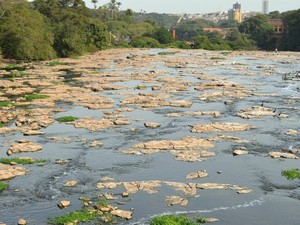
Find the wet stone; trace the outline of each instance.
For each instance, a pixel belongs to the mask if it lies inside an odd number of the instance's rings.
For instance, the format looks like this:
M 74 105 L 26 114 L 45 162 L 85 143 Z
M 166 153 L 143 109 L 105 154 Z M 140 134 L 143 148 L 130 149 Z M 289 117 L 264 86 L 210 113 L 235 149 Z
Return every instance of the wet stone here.
M 10 155 L 15 153 L 30 152 L 40 151 L 42 148 L 42 146 L 38 144 L 27 140 L 25 141 L 21 140 L 23 141 L 19 141 L 19 143 L 12 145 L 7 151 L 7 155 Z
M 24 219 L 19 219 L 18 224 L 19 225 L 26 225 L 27 223 L 28 222 Z
M 78 185 L 78 182 L 74 180 L 69 180 L 71 181 L 67 181 L 64 185 L 64 187 L 73 187 Z
M 192 126 L 191 132 L 198 133 L 203 133 L 222 132 L 235 132 L 246 131 L 254 128 L 254 126 L 246 124 L 234 123 L 225 123 L 213 122 L 215 123 L 205 124 L 199 124 Z
M 161 124 L 160 123 L 148 122 L 143 124 L 145 125 L 144 126 L 148 128 L 157 128 L 161 126 Z
M 239 155 L 246 155 L 250 153 L 246 150 L 242 150 L 236 149 L 238 150 L 234 150 L 233 153 L 234 156 Z
M 132 219 L 132 213 L 131 211 L 127 211 L 119 209 L 115 209 L 117 210 L 112 210 L 110 213 L 115 216 L 119 217 L 123 219 L 128 219 L 126 220 Z
M 166 201 L 167 206 L 176 206 L 174 205 L 187 206 L 188 204 L 188 200 L 183 198 L 179 196 L 167 196 Z
M 208 176 L 208 172 L 207 174 L 206 170 L 202 170 L 200 171 L 191 173 L 186 176 L 186 179 L 192 179 L 203 178 Z
M 65 208 L 70 206 L 71 204 L 71 202 L 66 200 L 62 200 L 64 201 L 61 201 L 56 205 L 60 208 Z

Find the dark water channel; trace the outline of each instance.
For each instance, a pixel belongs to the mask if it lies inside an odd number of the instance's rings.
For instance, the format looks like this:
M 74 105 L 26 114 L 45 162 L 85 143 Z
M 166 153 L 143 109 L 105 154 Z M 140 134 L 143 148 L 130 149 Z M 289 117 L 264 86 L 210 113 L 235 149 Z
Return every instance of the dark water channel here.
M 16 225 L 19 218 L 24 218 L 32 225 L 40 225 L 47 224 L 48 218 L 61 215 L 80 208 L 83 203 L 77 199 L 82 196 L 92 198 L 105 192 L 113 193 L 121 198 L 112 202 L 115 206 L 120 201 L 125 201 L 126 205 L 119 205 L 124 210 L 133 210 L 133 219 L 128 221 L 120 220 L 118 224 L 147 225 L 153 216 L 171 213 L 187 215 L 194 219 L 200 215 L 206 217 L 214 217 L 221 220 L 213 224 L 239 225 L 243 224 L 252 225 L 300 225 L 300 180 L 290 181 L 280 175 L 282 170 L 300 167 L 299 160 L 285 159 L 273 159 L 266 156 L 268 152 L 294 148 L 300 148 L 299 136 L 289 136 L 284 133 L 289 129 L 300 130 L 300 93 L 297 89 L 300 85 L 300 81 L 282 80 L 282 74 L 292 71 L 300 71 L 299 56 L 287 63 L 282 63 L 284 56 L 277 60 L 271 59 L 256 59 L 254 55 L 227 56 L 222 62 L 202 68 L 192 65 L 180 69 L 168 67 L 162 62 L 153 63 L 153 68 L 145 68 L 168 73 L 165 77 L 177 77 L 193 83 L 203 82 L 195 77 L 195 71 L 209 74 L 239 83 L 264 95 L 247 97 L 243 99 L 233 99 L 234 105 L 225 105 L 223 101 L 203 101 L 198 98 L 200 92 L 193 89 L 193 85 L 187 91 L 172 93 L 172 99 L 192 100 L 193 104 L 191 108 L 183 108 L 161 107 L 151 110 L 136 108 L 131 112 L 122 112 L 130 121 L 132 125 L 110 128 L 102 131 L 90 132 L 85 129 L 77 129 L 70 125 L 56 122 L 44 130 L 45 135 L 28 137 L 29 139 L 43 145 L 43 150 L 35 153 L 24 153 L 15 157 L 29 156 L 49 160 L 45 166 L 29 165 L 25 167 L 31 172 L 27 175 L 15 178 L 9 182 L 9 189 L 0 193 L 0 221 L 8 225 Z M 191 134 L 189 125 L 213 122 L 214 121 L 247 123 L 256 127 L 254 130 L 224 134 L 246 139 L 249 143 L 235 143 L 228 141 L 216 142 L 213 150 L 217 155 L 198 162 L 188 162 L 176 161 L 169 151 L 146 155 L 129 155 L 119 152 L 141 142 L 166 139 L 177 140 L 184 136 L 210 137 L 217 134 Z M 226 183 L 244 186 L 253 189 L 252 193 L 240 195 L 231 190 L 198 190 L 197 196 L 187 196 L 171 187 L 163 185 L 158 188 L 158 193 L 152 194 L 141 192 L 131 195 L 126 199 L 121 199 L 122 188 L 107 190 L 97 189 L 96 185 L 103 176 L 108 176 L 117 181 L 147 181 L 154 180 L 186 182 Z M 236 116 L 239 111 L 248 107 L 260 105 L 263 101 L 264 106 L 276 108 L 276 112 L 289 114 L 289 118 L 266 117 L 246 120 Z M 61 102 L 60 106 L 68 110 L 55 116 L 73 115 L 79 117 L 89 116 L 101 118 L 106 110 L 92 110 L 79 106 L 65 104 Z M 166 117 L 165 113 L 192 111 L 207 111 L 218 110 L 223 114 L 219 117 L 201 116 Z M 25 138 L 19 133 L 0 135 L 0 157 L 6 157 L 5 153 L 11 142 Z M 189 200 L 189 204 L 185 207 L 179 206 L 167 207 L 165 201 L 166 196 L 179 195 Z M 125 86 L 132 92 L 152 92 L 150 87 L 155 84 L 147 83 L 147 90 L 135 90 L 136 85 L 145 83 L 139 79 L 115 84 Z M 115 106 L 119 107 L 123 98 L 122 92 L 108 90 L 100 94 L 113 99 Z M 195 181 L 187 180 L 185 175 L 200 170 L 206 170 L 210 176 Z M 232 156 L 232 150 L 244 147 L 250 151 L 250 155 L 240 156 Z M 105 70 L 128 74 L 131 69 L 117 67 L 113 65 Z M 65 209 L 60 209 L 56 206 L 59 200 L 70 200 L 73 204 Z M 146 129 L 143 122 L 161 122 L 161 127 L 157 129 Z M 71 188 L 62 187 L 67 180 L 78 180 L 79 186 Z M 90 148 L 89 143 L 94 140 L 101 141 L 104 145 L 98 148 Z M 67 137 L 71 141 L 55 141 L 47 139 L 54 136 Z M 69 163 L 61 165 L 55 164 L 55 159 L 68 159 Z M 149 54 L 158 54 L 153 49 Z M 138 72 L 137 68 L 132 71 Z

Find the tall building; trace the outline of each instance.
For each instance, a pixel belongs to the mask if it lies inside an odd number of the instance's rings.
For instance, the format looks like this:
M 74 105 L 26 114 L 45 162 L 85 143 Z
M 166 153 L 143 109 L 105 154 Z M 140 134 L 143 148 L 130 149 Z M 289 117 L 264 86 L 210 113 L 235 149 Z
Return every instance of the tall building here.
M 262 3 L 262 10 L 263 14 L 269 14 L 269 0 L 263 0 Z
M 234 5 L 233 3 L 233 8 L 228 10 L 228 17 L 229 21 L 233 21 L 242 22 L 242 18 L 241 3 L 240 5 L 237 1 Z

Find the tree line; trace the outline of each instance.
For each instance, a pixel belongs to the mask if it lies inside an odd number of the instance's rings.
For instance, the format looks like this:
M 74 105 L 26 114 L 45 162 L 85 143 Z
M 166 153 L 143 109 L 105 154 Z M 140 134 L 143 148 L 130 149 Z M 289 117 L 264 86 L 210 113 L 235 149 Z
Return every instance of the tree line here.
M 276 41 L 273 37 L 274 27 L 268 22 L 269 18 L 281 18 L 287 28 L 277 50 L 285 50 L 300 51 L 300 9 L 283 13 L 272 12 L 268 15 L 257 15 L 247 19 L 240 24 L 223 21 L 216 23 L 203 20 L 184 20 L 179 22 L 178 17 L 170 15 L 140 12 L 134 12 L 130 9 L 120 10 L 121 3 L 115 0 L 111 0 L 108 4 L 97 7 L 98 0 L 90 1 L 95 4 L 93 9 L 88 8 L 83 0 L 34 0 L 30 2 L 23 0 L 0 0 L 0 45 L 1 53 L 4 57 L 20 60 L 45 60 L 60 57 L 70 57 L 111 47 L 149 47 L 156 48 L 165 47 L 188 48 L 199 48 L 213 50 L 237 50 L 241 49 L 248 50 L 260 49 L 267 50 L 274 50 Z M 228 31 L 225 37 L 217 32 L 207 32 L 202 29 L 206 27 L 226 27 Z M 172 35 L 171 30 L 176 30 L 176 41 Z

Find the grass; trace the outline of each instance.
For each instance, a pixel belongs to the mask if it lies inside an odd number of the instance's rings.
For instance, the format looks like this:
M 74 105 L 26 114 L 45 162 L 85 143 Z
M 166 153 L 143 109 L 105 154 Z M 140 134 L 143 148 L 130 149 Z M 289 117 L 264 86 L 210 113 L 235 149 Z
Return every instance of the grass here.
M 36 99 L 43 99 L 48 98 L 51 96 L 40 94 L 28 94 L 30 95 L 26 95 L 25 98 L 27 101 L 32 101 Z
M 6 184 L 0 181 L 0 192 L 8 188 L 8 184 Z
M 76 120 L 78 120 L 78 118 L 77 117 L 69 116 L 65 116 L 57 118 L 56 117 L 56 121 L 61 122 L 72 122 Z
M 42 160 L 30 158 L 0 158 L 0 163 L 7 164 L 12 164 L 10 163 L 14 162 L 18 164 L 24 164 L 22 165 L 28 164 L 45 163 L 46 161 L 47 160 Z
M 68 65 L 68 64 L 64 62 L 55 61 L 47 63 L 47 66 L 51 66 L 64 65 Z
M 300 179 L 300 173 L 299 169 L 295 168 L 296 169 L 284 170 L 281 172 L 282 176 L 284 176 L 288 179 L 294 180 L 295 179 Z
M 224 55 L 228 55 L 232 53 L 231 51 L 225 51 L 220 53 L 220 54 Z
M 204 217 L 198 217 L 197 220 L 198 223 L 203 224 L 201 223 L 206 223 L 206 218 Z
M 147 86 L 143 85 L 137 85 L 136 89 L 141 90 L 143 90 L 147 89 Z
M 90 222 L 94 220 L 99 216 L 99 212 L 95 210 L 90 210 L 84 209 L 82 210 L 77 210 L 73 212 L 70 212 L 65 215 L 59 217 L 51 218 L 49 220 L 50 224 L 61 225 L 63 225 L 69 223 L 76 223 L 76 224 L 80 222 Z
M 97 205 L 102 207 L 106 207 L 109 203 L 106 199 L 100 198 L 97 200 Z
M 227 58 L 219 57 L 212 57 L 209 59 L 214 60 L 225 60 Z
M 1 129 L 4 125 L 4 123 L 2 122 L 0 122 L 0 127 Z
M 14 78 L 16 78 L 21 77 L 19 78 L 29 76 L 29 74 L 23 71 L 11 71 L 9 75 L 6 76 L 6 78 L 11 78 L 9 79 Z
M 4 102 L 0 102 L 0 107 L 6 107 L 15 106 L 15 104 L 9 101 L 2 101 Z
M 158 55 L 174 55 L 178 52 L 158 52 Z
M 150 225 L 196 225 L 196 223 L 189 219 L 189 218 L 185 216 L 167 215 L 163 215 L 165 216 L 160 216 L 156 217 L 151 220 Z

